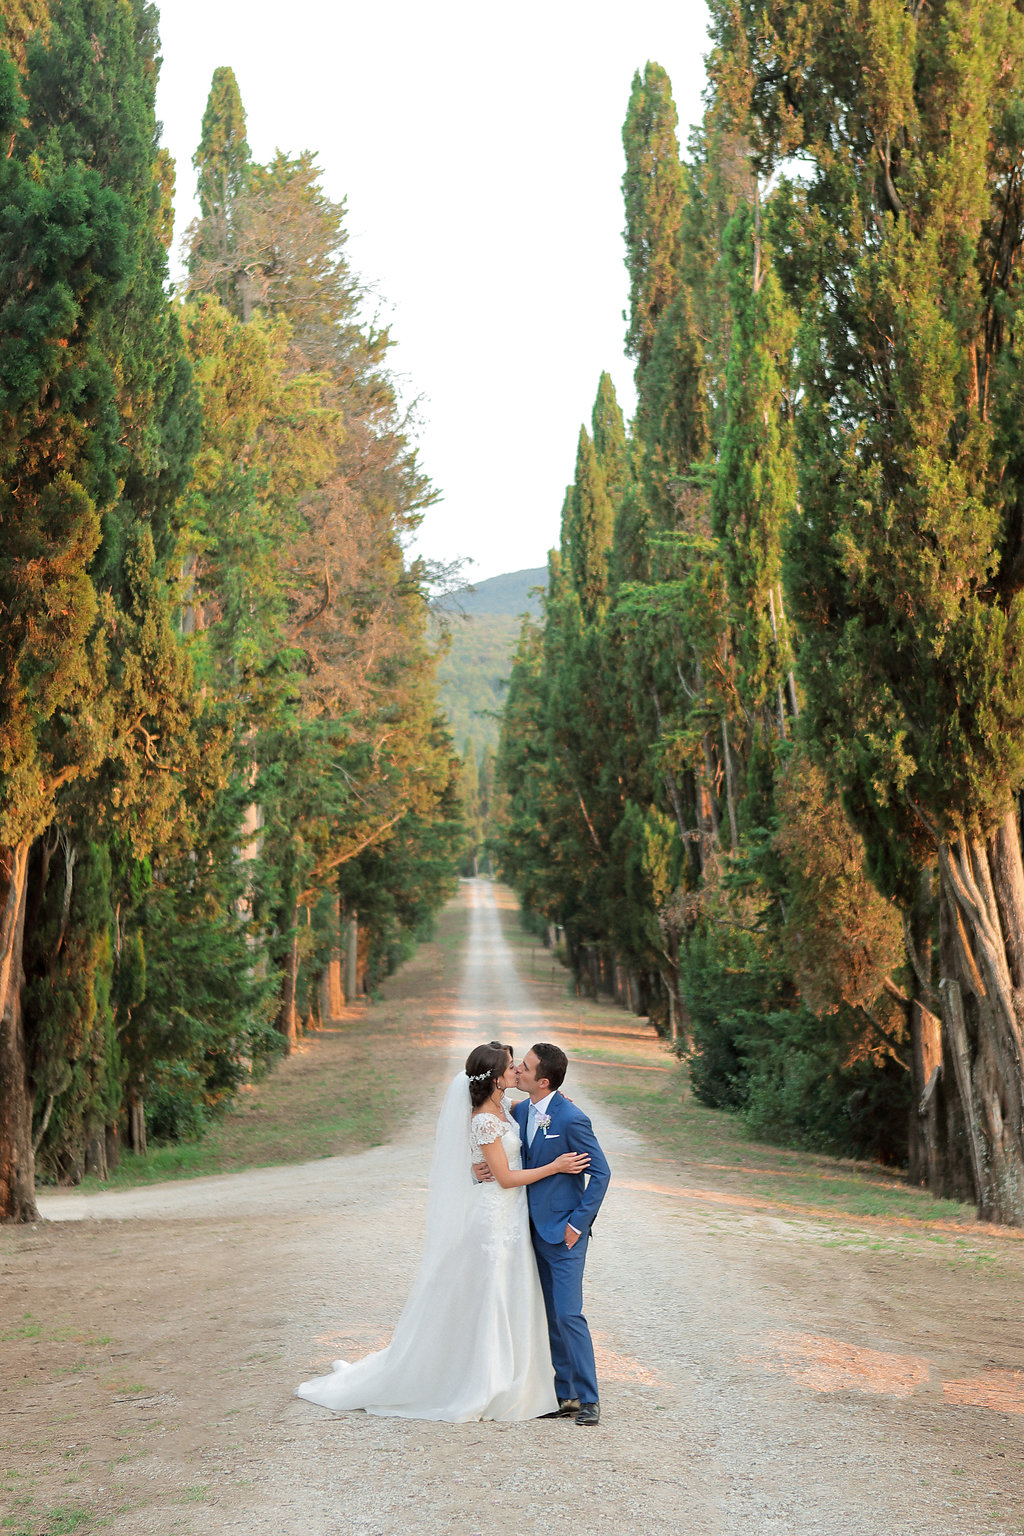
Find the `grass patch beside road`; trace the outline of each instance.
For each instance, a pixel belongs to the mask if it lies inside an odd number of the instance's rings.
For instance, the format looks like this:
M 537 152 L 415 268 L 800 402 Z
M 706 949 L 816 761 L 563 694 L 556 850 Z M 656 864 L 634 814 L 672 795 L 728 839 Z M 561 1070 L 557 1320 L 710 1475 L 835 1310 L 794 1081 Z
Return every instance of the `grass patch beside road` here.
M 773 1146 L 748 1139 L 738 1116 L 700 1104 L 691 1091 L 685 1067 L 679 1065 L 667 1076 L 624 1070 L 619 1075 L 609 1071 L 594 1079 L 595 1090 L 630 1127 L 649 1137 L 659 1156 L 697 1176 L 700 1181 L 749 1195 L 752 1199 L 841 1216 L 907 1220 L 927 1225 L 954 1223 L 978 1228 L 973 1206 L 950 1200 L 937 1200 L 924 1190 L 910 1186 L 900 1172 L 879 1165 Z

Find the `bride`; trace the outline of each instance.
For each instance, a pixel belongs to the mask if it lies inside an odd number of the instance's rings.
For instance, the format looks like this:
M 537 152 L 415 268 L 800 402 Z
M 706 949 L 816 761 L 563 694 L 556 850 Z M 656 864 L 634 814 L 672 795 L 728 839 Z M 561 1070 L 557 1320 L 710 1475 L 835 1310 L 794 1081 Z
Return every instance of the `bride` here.
M 545 1311 L 530 1232 L 525 1186 L 555 1173 L 582 1173 L 590 1158 L 567 1152 L 542 1168 L 522 1169 L 520 1129 L 506 1112 L 504 1092 L 516 1084 L 511 1048 L 494 1043 L 476 1047 L 447 1091 L 438 1122 L 428 1197 L 426 1238 L 418 1274 L 388 1347 L 353 1364 L 335 1360 L 331 1374 L 301 1384 L 296 1395 L 334 1410 L 361 1408 L 378 1415 L 453 1422 L 487 1419 L 517 1422 L 557 1411 Z M 494 1182 L 476 1183 L 470 1165 L 482 1160 L 488 1163 Z

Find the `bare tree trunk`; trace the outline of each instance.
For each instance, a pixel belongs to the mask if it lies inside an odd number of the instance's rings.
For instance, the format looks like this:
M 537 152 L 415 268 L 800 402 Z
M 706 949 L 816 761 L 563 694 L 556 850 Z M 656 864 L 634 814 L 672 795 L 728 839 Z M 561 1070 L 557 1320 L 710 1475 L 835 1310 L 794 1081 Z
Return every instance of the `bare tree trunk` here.
M 106 1139 L 103 1127 L 87 1138 L 84 1155 L 84 1171 L 86 1175 L 92 1175 L 105 1181 L 109 1176 L 106 1151 Z
M 785 704 L 782 685 L 780 681 L 777 685 L 777 709 L 778 727 L 780 739 L 785 740 L 787 736 Z M 778 639 L 778 632 L 775 605 L 774 591 L 770 588 L 768 593 L 770 622 L 777 655 L 779 650 Z
M 915 998 L 910 1008 L 911 1062 L 913 1098 L 911 1107 L 908 1146 L 908 1177 L 911 1183 L 923 1186 L 937 1194 L 942 1191 L 945 1175 L 939 1107 L 941 1102 L 942 1058 L 942 1031 L 940 1019 Z
M 943 1098 L 941 1005 L 932 982 L 932 932 L 935 910 L 933 890 L 934 869 L 922 870 L 913 910 L 904 914 L 904 942 L 913 980 L 906 1008 L 911 1043 L 910 1058 L 912 1097 L 908 1128 L 908 1175 L 910 1182 L 928 1188 L 936 1195 L 945 1191 L 945 1140 L 940 1112 Z
M 738 851 L 739 843 L 732 758 L 726 719 L 723 714 L 722 723 L 723 757 L 725 776 L 727 808 L 730 828 L 731 848 L 733 852 Z
M 786 686 L 790 709 L 793 719 L 799 719 L 800 712 L 794 674 L 792 667 L 786 673 Z M 780 622 L 785 623 L 785 615 L 782 585 L 780 584 L 777 591 L 778 611 Z M 791 647 L 786 647 L 791 651 Z
M 705 732 L 702 741 L 706 780 L 705 790 L 707 799 L 707 814 L 710 822 L 713 841 L 718 842 L 720 837 L 719 814 L 715 790 L 716 776 L 712 747 L 713 738 L 711 732 Z
M 332 941 L 327 965 L 321 977 L 320 1000 L 321 1016 L 323 1021 L 339 1018 L 343 1012 L 344 1002 L 342 981 L 341 920 L 339 895 L 335 891 L 331 903 Z
M 1016 808 L 987 842 L 964 836 L 939 848 L 943 893 L 949 908 L 955 973 L 942 977 L 943 1019 L 969 1143 L 979 1213 L 983 1218 L 1024 1226 L 1024 1031 L 1021 1014 L 1024 1003 L 1024 870 Z
M 129 1120 L 129 1137 L 132 1149 L 136 1155 L 145 1156 L 148 1149 L 144 1100 L 140 1088 L 136 1085 L 129 1090 L 128 1102 Z
M 298 907 L 292 911 L 292 935 L 285 964 L 284 983 L 281 1006 L 278 1017 L 278 1029 L 284 1040 L 286 1054 L 290 1054 L 295 1048 L 297 1041 L 297 1003 L 298 961 Z
M 662 981 L 667 995 L 669 1018 L 670 1039 L 674 1047 L 678 1043 L 678 1027 L 675 986 L 671 975 L 662 971 Z
M 30 843 L 27 839 L 17 845 L 0 848 L 0 1221 L 30 1222 L 38 1219 L 34 1188 L 34 1154 L 32 1136 L 32 1095 L 30 1086 L 28 1056 L 21 1005 L 25 911 L 27 892 Z
M 350 1006 L 356 999 L 358 984 L 358 914 L 354 909 L 350 915 L 347 926 L 345 990 L 345 1002 Z

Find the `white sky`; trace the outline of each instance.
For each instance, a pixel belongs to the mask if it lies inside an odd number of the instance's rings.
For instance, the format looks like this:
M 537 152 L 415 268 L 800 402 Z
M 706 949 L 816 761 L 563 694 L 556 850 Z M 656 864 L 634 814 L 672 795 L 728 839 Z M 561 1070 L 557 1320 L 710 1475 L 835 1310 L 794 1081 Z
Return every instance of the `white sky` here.
M 572 478 L 579 424 L 589 418 L 601 369 L 610 371 L 627 415 L 633 410 L 632 366 L 622 352 L 628 283 L 623 262 L 621 129 L 634 71 L 652 58 L 669 71 L 683 140 L 700 116 L 707 40 L 703 0 L 523 0 L 514 8 L 470 0 L 364 0 L 353 6 L 314 0 L 238 5 L 222 0 L 162 0 L 162 75 L 157 108 L 178 170 L 177 235 L 194 215 L 192 160 L 213 70 L 224 63 L 234 68 L 248 116 L 248 139 L 258 161 L 277 149 L 318 151 L 329 196 L 348 199 L 351 266 L 373 287 L 398 344 L 390 355 L 407 400 L 420 396 L 419 457 L 444 499 L 427 512 L 415 548 L 433 559 L 468 557 L 467 580 L 543 564 L 556 538 L 564 487 Z

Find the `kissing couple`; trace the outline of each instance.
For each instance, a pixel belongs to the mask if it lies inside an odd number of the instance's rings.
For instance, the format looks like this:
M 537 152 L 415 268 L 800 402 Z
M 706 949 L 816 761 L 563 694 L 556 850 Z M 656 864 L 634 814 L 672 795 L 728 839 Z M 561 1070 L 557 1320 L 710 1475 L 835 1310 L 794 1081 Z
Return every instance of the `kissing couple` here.
M 335 1361 L 331 1374 L 301 1384 L 297 1396 L 335 1410 L 362 1409 L 378 1415 L 450 1422 L 571 1417 L 577 1425 L 598 1425 L 600 1410 L 592 1341 L 582 1309 L 583 1274 L 592 1225 L 610 1181 L 610 1170 L 587 1116 L 559 1091 L 569 1063 L 559 1046 L 535 1044 L 516 1068 L 512 1047 L 493 1041 L 475 1048 L 448 1088 L 438 1120 L 428 1194 L 426 1235 L 419 1270 L 388 1347 L 354 1363 Z M 513 1105 L 507 1093 L 517 1087 L 529 1097 Z

